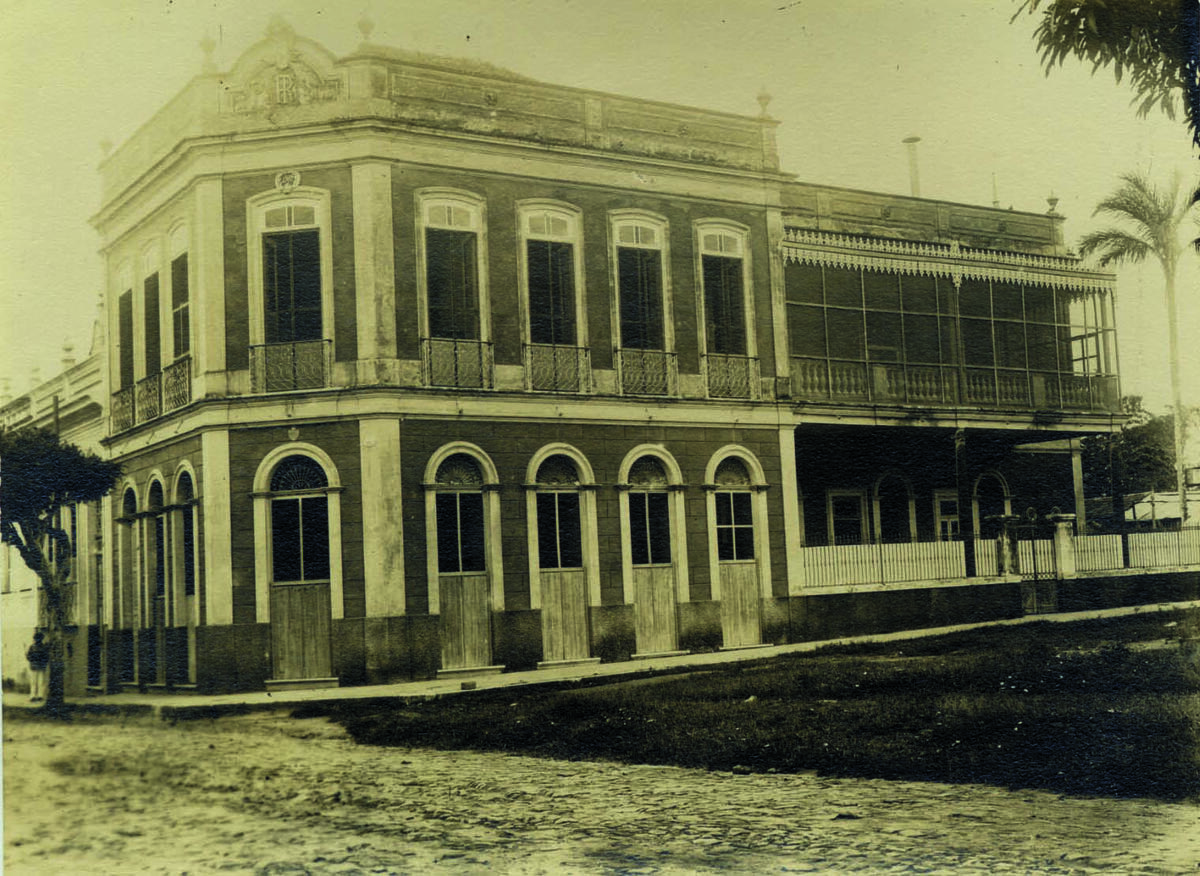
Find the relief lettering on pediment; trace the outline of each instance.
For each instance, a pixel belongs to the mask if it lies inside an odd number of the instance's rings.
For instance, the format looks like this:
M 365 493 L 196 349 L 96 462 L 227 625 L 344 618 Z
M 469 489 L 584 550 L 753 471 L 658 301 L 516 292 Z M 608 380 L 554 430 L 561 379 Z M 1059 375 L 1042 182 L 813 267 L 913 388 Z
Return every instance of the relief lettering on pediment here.
M 273 63 L 264 64 L 240 87 L 232 85 L 227 88 L 225 107 L 227 112 L 239 113 L 271 110 L 278 107 L 288 107 L 337 101 L 343 97 L 343 84 L 339 76 L 323 77 L 297 56 L 297 52 Z

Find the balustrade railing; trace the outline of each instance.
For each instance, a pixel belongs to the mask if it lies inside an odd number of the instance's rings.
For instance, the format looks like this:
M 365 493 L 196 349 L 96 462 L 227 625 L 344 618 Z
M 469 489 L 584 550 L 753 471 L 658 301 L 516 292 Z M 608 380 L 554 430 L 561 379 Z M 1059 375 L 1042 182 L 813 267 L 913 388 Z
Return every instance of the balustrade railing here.
M 164 413 L 182 407 L 191 401 L 191 380 L 190 357 L 184 357 L 164 368 L 162 374 L 162 405 Z
M 253 392 L 278 392 L 329 387 L 332 368 L 332 341 L 324 339 L 315 340 L 256 345 L 250 347 L 251 387 Z
M 139 423 L 156 418 L 162 414 L 162 386 L 161 372 L 144 378 L 136 383 L 136 416 Z
M 946 365 L 913 365 L 841 361 L 819 358 L 793 357 L 791 365 L 792 394 L 794 398 L 839 401 L 893 402 L 920 405 L 971 404 L 1039 410 L 1052 409 L 1113 410 L 1118 404 L 1116 378 L 1025 371 L 1020 369 L 968 368 Z
M 621 391 L 626 394 L 665 396 L 673 396 L 677 394 L 677 372 L 676 357 L 674 353 L 658 350 L 628 349 L 618 349 L 617 354 L 617 365 L 620 379 Z
M 704 358 L 704 365 L 708 396 L 712 398 L 727 398 L 752 399 L 758 397 L 759 373 L 757 358 L 742 355 L 722 354 L 707 354 Z
M 427 338 L 422 341 L 423 353 L 424 382 L 427 386 L 489 389 L 493 388 L 493 356 L 491 343 L 472 339 L 457 339 Z
M 588 348 L 562 345 L 540 344 L 527 344 L 524 351 L 527 388 L 538 391 L 585 393 L 590 391 L 590 357 Z
M 115 433 L 132 428 L 136 422 L 135 386 L 128 386 L 119 390 L 112 395 L 110 409 L 111 431 Z

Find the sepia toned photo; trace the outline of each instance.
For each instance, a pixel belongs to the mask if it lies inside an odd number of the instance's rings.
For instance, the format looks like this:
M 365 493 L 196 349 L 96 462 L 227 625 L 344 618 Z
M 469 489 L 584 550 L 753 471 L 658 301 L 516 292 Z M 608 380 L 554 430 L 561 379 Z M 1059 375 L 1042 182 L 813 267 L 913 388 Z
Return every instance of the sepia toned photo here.
M 0 670 L 3 683 L 3 868 L 9 874 L 201 874 L 1186 873 L 1200 865 L 1200 6 L 1193 0 L 734 0 L 319 3 L 7 0 L 0 46 L 4 181 L 0 186 Z

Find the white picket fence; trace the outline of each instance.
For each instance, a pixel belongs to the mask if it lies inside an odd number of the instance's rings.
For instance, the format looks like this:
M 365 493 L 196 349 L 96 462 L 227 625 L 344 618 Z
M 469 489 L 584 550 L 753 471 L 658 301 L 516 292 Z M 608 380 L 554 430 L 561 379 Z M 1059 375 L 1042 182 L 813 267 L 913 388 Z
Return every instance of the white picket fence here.
M 1120 534 L 1106 534 L 1102 535 L 1087 535 L 1075 537 L 1076 569 L 1078 573 L 1115 570 L 1123 568 L 1121 538 Z
M 844 545 L 805 548 L 803 552 L 807 586 L 824 586 L 866 584 L 883 584 L 964 578 L 966 573 L 963 547 L 960 542 L 929 542 L 889 544 Z
M 1130 568 L 1151 568 L 1200 564 L 1200 529 L 1190 528 L 1184 530 L 1131 533 L 1129 537 Z

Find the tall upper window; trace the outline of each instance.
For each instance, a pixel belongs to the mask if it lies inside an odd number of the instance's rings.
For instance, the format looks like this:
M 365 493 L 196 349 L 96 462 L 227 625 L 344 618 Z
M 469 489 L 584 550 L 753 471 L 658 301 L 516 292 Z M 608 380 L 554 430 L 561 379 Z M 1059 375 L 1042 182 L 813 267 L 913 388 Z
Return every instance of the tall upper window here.
M 288 206 L 270 209 L 265 216 L 267 229 L 284 228 L 289 230 L 268 230 L 263 236 L 264 339 L 267 344 L 321 339 L 322 323 L 320 230 L 301 226 L 315 224 L 315 211 L 309 206 Z
M 531 343 L 574 346 L 579 343 L 578 281 L 577 272 L 579 223 L 577 216 L 564 210 L 540 207 L 527 209 L 522 213 L 522 229 L 525 242 L 526 266 L 526 286 L 529 321 L 529 339 Z
M 160 298 L 160 280 L 157 268 L 158 263 L 156 255 L 148 254 L 144 261 L 143 300 L 144 358 L 144 374 L 148 376 L 158 373 L 161 367 L 160 316 L 159 312 Z
M 119 381 L 122 388 L 132 386 L 135 379 L 134 322 L 133 305 L 133 294 L 132 289 L 126 289 L 118 297 L 118 334 L 119 356 Z
M 424 262 L 428 336 L 433 338 L 477 340 L 483 338 L 480 289 L 480 246 L 481 210 L 477 203 L 457 199 L 427 198 L 421 206 L 423 224 Z
M 615 226 L 617 287 L 621 347 L 642 350 L 666 350 L 664 303 L 663 250 L 665 242 L 665 230 L 662 224 L 639 219 L 618 221 Z
M 190 353 L 190 305 L 189 266 L 186 233 L 181 229 L 172 236 L 171 245 L 172 256 L 170 266 L 172 339 L 173 343 L 173 358 L 178 359 Z
M 745 276 L 745 233 L 733 228 L 701 226 L 698 233 L 700 250 L 700 267 L 704 306 L 707 352 L 713 354 L 748 355 Z
M 271 474 L 271 557 L 272 577 L 275 582 L 293 582 L 328 581 L 330 576 L 329 520 L 326 490 L 328 482 L 324 469 L 317 461 L 307 456 L 293 455 L 282 460 Z

